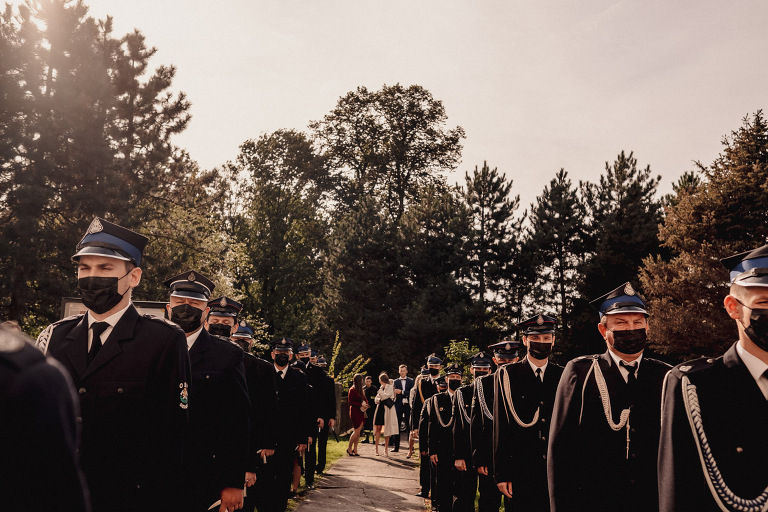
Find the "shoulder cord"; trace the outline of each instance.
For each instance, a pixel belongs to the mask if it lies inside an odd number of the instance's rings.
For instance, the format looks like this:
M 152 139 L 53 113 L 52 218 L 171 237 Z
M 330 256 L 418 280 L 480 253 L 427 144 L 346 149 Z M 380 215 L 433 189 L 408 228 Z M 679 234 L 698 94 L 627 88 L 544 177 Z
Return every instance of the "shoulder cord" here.
M 540 411 L 540 405 L 536 410 L 532 420 L 530 423 L 524 423 L 519 417 L 516 412 L 512 398 L 510 384 L 510 380 L 507 368 L 502 368 L 498 371 L 502 372 L 500 378 L 503 382 L 503 398 L 508 405 L 508 409 L 510 410 L 515 421 L 521 428 L 529 428 L 538 423 Z
M 619 431 L 626 426 L 627 430 L 627 436 L 629 436 L 629 421 L 630 409 L 624 409 L 620 414 L 619 423 L 614 423 L 612 419 L 612 412 L 610 398 L 605 380 L 597 359 L 593 359 L 593 363 L 584 381 L 582 388 L 581 410 L 579 418 L 579 425 L 581 423 L 583 412 L 585 390 L 590 374 L 594 373 L 597 386 L 600 394 L 605 416 L 611 429 L 615 431 Z
M 429 404 L 430 410 L 433 406 L 432 402 L 435 402 L 434 407 L 434 411 L 437 418 L 442 427 L 447 428 L 451 427 L 453 423 L 453 414 L 451 409 L 451 417 L 448 423 L 444 422 L 437 403 L 437 396 L 439 395 L 435 395 L 429 399 Z
M 705 478 L 712 494 L 720 509 L 726 512 L 733 510 L 741 512 L 765 512 L 768 508 L 768 487 L 757 498 L 749 500 L 736 496 L 725 482 L 713 456 L 704 429 L 696 386 L 690 383 L 688 376 L 683 376 L 682 381 L 682 394 L 686 412 L 697 448 Z
M 55 325 L 51 324 L 42 331 L 38 337 L 36 341 L 36 346 L 44 353 L 42 354 L 47 354 L 47 350 L 53 330 L 54 326 Z
M 462 421 L 462 423 L 469 424 L 470 422 L 470 418 L 466 411 L 466 408 L 463 399 L 463 394 L 460 389 L 456 391 L 456 398 L 458 407 L 460 411 L 460 418 Z
M 424 396 L 422 390 L 422 386 L 423 380 L 424 379 L 420 380 L 418 385 L 418 389 L 422 404 L 426 403 L 425 402 Z
M 481 379 L 477 381 L 478 394 L 481 410 L 486 418 L 493 422 L 493 416 L 488 407 L 484 396 L 483 383 Z

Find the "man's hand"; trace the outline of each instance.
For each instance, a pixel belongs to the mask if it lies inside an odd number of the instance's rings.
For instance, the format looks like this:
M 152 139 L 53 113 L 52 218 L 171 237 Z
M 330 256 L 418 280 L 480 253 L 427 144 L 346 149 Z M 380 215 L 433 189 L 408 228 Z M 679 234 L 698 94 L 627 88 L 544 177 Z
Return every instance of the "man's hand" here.
M 461 459 L 457 460 L 455 460 L 454 464 L 457 470 L 462 471 L 466 471 L 467 469 L 465 460 Z
M 428 452 L 426 451 L 420 451 L 420 455 L 423 456 L 427 456 L 428 454 Z
M 243 507 L 243 489 L 237 488 L 224 488 L 221 492 L 221 505 L 218 512 L 232 512 Z
M 321 429 L 323 428 L 325 423 L 323 419 L 324 418 L 317 418 L 317 424 L 319 429 Z
M 313 440 L 313 437 L 308 437 L 307 444 L 307 446 L 312 444 Z
M 259 454 L 263 457 L 269 457 L 273 455 L 274 455 L 275 449 L 270 449 L 264 448 L 256 452 Z
M 307 444 L 299 444 L 297 448 L 298 453 L 302 456 L 303 456 L 307 449 Z
M 432 463 L 433 464 L 437 465 L 438 461 L 438 455 L 436 454 L 434 454 L 430 456 L 430 460 Z
M 335 428 L 335 420 L 334 418 L 330 418 L 328 421 L 328 424 L 331 429 Z
M 512 490 L 512 483 L 510 482 L 498 482 L 497 486 L 501 493 L 505 495 L 506 497 L 511 498 L 513 493 Z
M 487 476 L 488 476 L 488 468 L 487 466 L 477 467 L 477 472 L 482 475 Z
M 255 473 L 250 472 L 246 472 L 245 475 L 245 483 L 247 487 L 250 487 L 256 482 L 257 476 Z
M 402 394 L 402 390 L 397 388 L 394 390 L 395 394 Z

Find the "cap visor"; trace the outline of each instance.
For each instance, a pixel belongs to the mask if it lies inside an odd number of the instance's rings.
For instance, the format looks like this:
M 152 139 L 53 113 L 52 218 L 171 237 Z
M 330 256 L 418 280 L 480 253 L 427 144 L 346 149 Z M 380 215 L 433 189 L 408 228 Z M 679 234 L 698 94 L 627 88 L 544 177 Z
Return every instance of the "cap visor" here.
M 76 254 L 71 257 L 71 259 L 76 260 L 83 256 L 95 256 L 106 257 L 126 261 L 131 261 L 131 259 L 113 250 L 104 247 L 88 246 L 80 249 Z
M 171 297 L 175 297 L 188 298 L 207 302 L 210 299 L 203 294 L 192 291 L 186 290 L 174 290 L 170 295 Z
M 623 307 L 604 313 L 606 315 L 624 314 L 629 313 L 638 313 L 648 315 L 648 312 L 644 309 L 640 307 L 633 307 Z

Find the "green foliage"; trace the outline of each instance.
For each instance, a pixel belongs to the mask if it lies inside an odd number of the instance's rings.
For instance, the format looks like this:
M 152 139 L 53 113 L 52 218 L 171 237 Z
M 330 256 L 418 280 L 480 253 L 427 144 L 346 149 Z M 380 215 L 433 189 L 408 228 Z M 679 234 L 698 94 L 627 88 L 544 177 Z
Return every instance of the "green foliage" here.
M 344 389 L 348 389 L 352 386 L 354 377 L 358 373 L 363 373 L 366 367 L 370 362 L 371 358 L 365 358 L 361 355 L 356 356 L 346 364 L 342 370 L 337 373 L 335 369 L 336 363 L 341 350 L 342 343 L 337 332 L 332 351 L 332 356 L 328 368 L 328 375 L 334 378 L 334 380 L 341 383 Z
M 734 323 L 723 311 L 722 300 L 728 292 L 728 272 L 718 261 L 722 258 L 760 246 L 768 239 L 768 129 L 762 110 L 749 117 L 745 117 L 740 128 L 722 139 L 723 150 L 710 166 L 697 165 L 705 180 L 692 189 L 678 192 L 675 202 L 668 207 L 660 232 L 661 242 L 674 254 L 668 261 L 660 257 L 645 258 L 641 281 L 648 296 L 653 318 L 653 328 L 650 334 L 654 349 L 675 361 L 702 355 L 710 356 L 722 353 L 737 335 Z
M 470 357 L 475 354 L 480 350 L 466 339 L 460 341 L 454 340 L 444 347 L 444 351 L 446 358 L 445 366 L 448 364 L 455 363 L 462 367 L 463 371 L 463 381 L 466 383 L 472 382 L 472 378 L 470 370 L 471 364 Z
M 500 334 L 489 325 L 490 316 L 501 309 L 506 297 L 515 295 L 515 263 L 519 254 L 522 219 L 515 219 L 514 215 L 519 206 L 519 196 L 511 196 L 512 180 L 508 181 L 504 175 L 499 173 L 497 168 L 491 169 L 485 161 L 481 170 L 476 167 L 472 175 L 466 172 L 463 199 L 470 216 L 470 232 L 466 250 L 469 262 L 464 280 L 475 300 L 475 319 L 478 341 L 484 346 Z
M 585 208 L 565 171 L 561 169 L 531 207 L 526 239 L 523 251 L 524 257 L 530 258 L 526 265 L 533 274 L 532 301 L 529 313 L 544 312 L 550 307 L 558 312 L 563 335 L 560 339 L 562 344 L 567 344 L 570 337 L 570 315 L 573 309 L 579 283 L 579 266 L 584 263 L 584 227 L 586 219 Z

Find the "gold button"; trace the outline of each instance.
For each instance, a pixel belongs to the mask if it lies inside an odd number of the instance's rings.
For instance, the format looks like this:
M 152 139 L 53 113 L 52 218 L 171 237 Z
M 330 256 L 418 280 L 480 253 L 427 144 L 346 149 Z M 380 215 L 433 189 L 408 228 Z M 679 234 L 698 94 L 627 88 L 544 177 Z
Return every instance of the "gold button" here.
M 744 449 L 741 447 L 737 447 L 736 450 L 737 454 L 738 452 L 739 454 L 744 452 Z
M 78 392 L 80 395 L 84 395 L 86 392 L 86 388 L 82 387 L 80 388 L 79 388 Z
M 124 393 L 124 389 L 121 387 L 120 387 L 117 389 L 117 393 L 120 394 Z

